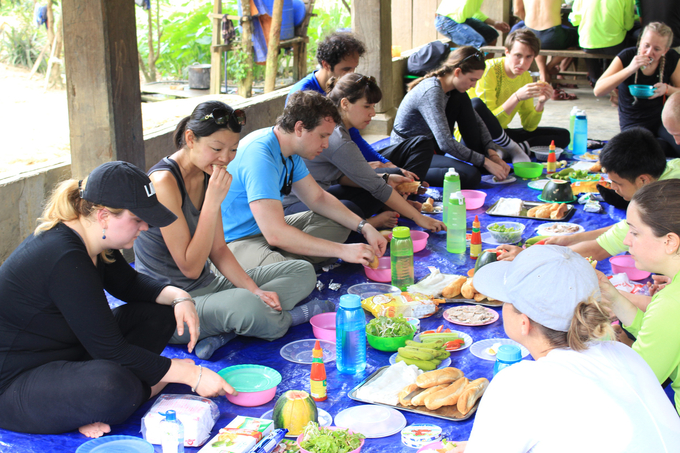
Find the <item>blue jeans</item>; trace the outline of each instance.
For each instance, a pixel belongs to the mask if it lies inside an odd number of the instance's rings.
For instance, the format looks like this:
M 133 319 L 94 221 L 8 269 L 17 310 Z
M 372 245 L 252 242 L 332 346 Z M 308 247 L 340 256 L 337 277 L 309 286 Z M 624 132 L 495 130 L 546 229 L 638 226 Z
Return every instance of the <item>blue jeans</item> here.
M 466 20 L 462 25 L 445 16 L 437 15 L 435 21 L 435 27 L 437 31 L 449 38 L 453 42 L 459 46 L 467 45 L 479 48 L 490 43 L 498 38 L 499 34 L 494 28 L 481 21 L 471 18 Z

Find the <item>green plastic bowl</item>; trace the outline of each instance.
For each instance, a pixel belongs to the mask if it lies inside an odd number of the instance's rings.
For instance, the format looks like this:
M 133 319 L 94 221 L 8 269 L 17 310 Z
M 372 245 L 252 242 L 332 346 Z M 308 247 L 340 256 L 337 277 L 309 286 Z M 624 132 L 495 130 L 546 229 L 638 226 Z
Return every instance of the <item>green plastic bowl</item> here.
M 540 177 L 542 175 L 544 166 L 540 163 L 532 162 L 519 162 L 514 164 L 513 165 L 513 170 L 515 175 L 522 178 L 532 179 Z
M 408 335 L 403 336 L 399 337 L 380 337 L 367 334 L 367 338 L 369 345 L 378 350 L 389 352 L 393 352 L 397 351 L 400 347 L 404 347 L 407 340 L 412 340 L 415 334 L 415 330 Z

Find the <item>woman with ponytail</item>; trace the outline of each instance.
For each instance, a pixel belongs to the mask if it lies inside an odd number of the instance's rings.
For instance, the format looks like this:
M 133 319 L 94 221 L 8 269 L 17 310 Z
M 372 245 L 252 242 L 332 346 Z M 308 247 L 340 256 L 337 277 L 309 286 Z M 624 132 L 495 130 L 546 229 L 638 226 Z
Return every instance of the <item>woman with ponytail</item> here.
M 473 47 L 465 46 L 457 49 L 450 55 L 446 64 L 440 68 L 411 83 L 408 92 L 399 106 L 391 136 L 391 143 L 399 143 L 414 136 L 423 135 L 435 140 L 435 152 L 426 179 L 431 185 L 442 186 L 445 172 L 450 168 L 455 168 L 460 175 L 462 189 L 469 189 L 477 187 L 480 181 L 482 170 L 492 174 L 499 180 L 505 179 L 509 172 L 509 166 L 499 157 L 487 128 L 473 109 L 466 90 L 474 86 L 483 73 L 485 67 L 484 54 Z M 456 141 L 452 136 L 456 123 L 461 133 L 464 143 Z M 444 156 L 448 153 L 456 159 Z
M 620 130 L 625 130 L 632 127 L 645 127 L 656 135 L 667 156 L 680 157 L 680 147 L 662 124 L 662 112 L 665 101 L 671 94 L 680 90 L 680 55 L 670 47 L 673 40 L 673 31 L 666 25 L 659 22 L 653 22 L 645 26 L 641 34 L 638 46 L 625 49 L 618 54 L 607 69 L 598 80 L 594 88 L 594 95 L 599 96 L 606 95 L 618 88 L 619 98 L 618 104 Z M 654 93 L 648 98 L 636 98 L 631 93 L 628 87 L 635 84 L 650 85 L 654 87 Z
M 671 282 L 653 295 L 644 311 L 636 306 L 626 297 L 615 289 L 604 274 L 599 274 L 601 291 L 604 300 L 610 303 L 612 311 L 621 322 L 622 326 L 636 338 L 632 348 L 651 366 L 660 384 L 671 379 L 671 386 L 675 393 L 675 407 L 680 412 L 680 330 L 678 326 L 680 322 L 680 179 L 669 179 L 648 184 L 637 191 L 633 197 L 627 209 L 626 221 L 630 227 L 623 243 L 628 247 L 638 269 L 649 271 L 670 278 Z
M 199 322 L 193 300 L 186 291 L 137 273 L 126 261 L 119 250 L 131 248 L 137 236 L 151 225 L 164 228 L 177 218 L 158 201 L 152 183 L 145 173 L 127 162 L 109 162 L 98 167 L 84 180 L 67 180 L 59 184 L 48 201 L 34 233 L 21 243 L 0 268 L 0 428 L 24 433 L 57 434 L 77 429 L 85 436 L 97 438 L 111 431 L 111 424 L 121 424 L 168 383 L 185 384 L 201 396 L 212 397 L 235 391 L 216 373 L 187 359 L 170 359 L 160 355 L 176 329 L 190 337 L 188 350 L 192 350 L 198 338 Z M 104 290 L 127 303 L 111 310 Z
M 475 288 L 483 294 L 504 302 L 502 310 L 504 329 L 509 338 L 525 347 L 534 360 L 525 360 L 501 370 L 493 379 L 481 400 L 468 442 L 459 442 L 452 452 L 502 452 L 506 453 L 583 451 L 617 453 L 638 451 L 671 452 L 680 444 L 680 420 L 649 366 L 637 353 L 621 343 L 609 340 L 613 335 L 607 310 L 599 301 L 598 278 L 589 261 L 565 247 L 544 245 L 532 247 L 520 253 L 514 261 L 499 261 L 480 268 L 474 276 Z
M 399 184 L 413 181 L 410 173 L 404 176 L 373 169 L 366 160 L 348 132 L 351 128 L 364 129 L 375 115 L 375 104 L 380 101 L 383 94 L 373 78 L 350 72 L 339 79 L 333 77 L 329 80 L 327 98 L 331 99 L 338 108 L 342 121 L 338 123 L 329 139 L 328 147 L 313 159 L 303 158 L 307 168 L 321 188 L 332 194 L 353 212 L 378 229 L 395 227 L 399 215 L 414 221 L 418 226 L 437 232 L 446 228 L 442 222 L 422 213 L 412 205 L 395 189 Z M 310 209 L 292 192 L 285 197 L 283 203 L 286 216 Z M 413 141 L 405 141 L 392 147 L 394 152 L 401 154 L 408 153 L 407 145 Z M 386 206 L 390 209 L 376 214 Z M 431 145 L 431 141 L 423 138 L 423 141 Z
M 135 260 L 138 271 L 188 291 L 195 300 L 201 324 L 200 338 L 194 352 L 199 358 L 208 359 L 219 348 L 238 335 L 252 336 L 269 340 L 280 338 L 292 326 L 308 321 L 314 314 L 332 310 L 332 303 L 325 301 L 312 301 L 305 306 L 294 308 L 296 304 L 308 296 L 315 287 L 316 277 L 312 265 L 305 261 L 296 260 L 277 263 L 244 271 L 225 242 L 220 206 L 228 192 L 232 178 L 226 168 L 235 156 L 242 126 L 246 123 L 245 111 L 233 109 L 220 101 L 208 101 L 198 105 L 190 116 L 180 121 L 174 135 L 176 151 L 152 167 L 149 173 L 160 201 L 178 217 L 176 221 L 164 227 L 152 227 L 141 234 L 135 245 Z M 177 332 L 170 343 L 188 343 L 188 335 Z M 210 262 L 218 272 L 211 272 Z

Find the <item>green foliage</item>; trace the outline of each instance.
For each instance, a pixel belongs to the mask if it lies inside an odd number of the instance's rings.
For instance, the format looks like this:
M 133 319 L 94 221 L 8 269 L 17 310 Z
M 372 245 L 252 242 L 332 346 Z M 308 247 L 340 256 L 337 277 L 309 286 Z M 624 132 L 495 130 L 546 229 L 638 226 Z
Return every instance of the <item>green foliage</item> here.
M 44 26 L 37 27 L 33 19 L 33 6 L 31 1 L 19 1 L 3 5 L 1 14 L 12 17 L 15 26 L 6 25 L 2 32 L 1 38 L 0 59 L 10 65 L 31 68 L 42 50 L 46 44 L 46 32 Z M 47 67 L 45 59 L 40 64 L 38 71 L 44 73 Z
M 307 47 L 307 53 L 308 69 L 317 67 L 316 54 L 318 43 L 327 35 L 334 32 L 339 29 L 344 28 L 350 29 L 351 25 L 351 18 L 349 13 L 341 1 L 323 2 L 316 1 L 314 11 L 316 15 L 311 18 L 308 30 L 309 43 Z

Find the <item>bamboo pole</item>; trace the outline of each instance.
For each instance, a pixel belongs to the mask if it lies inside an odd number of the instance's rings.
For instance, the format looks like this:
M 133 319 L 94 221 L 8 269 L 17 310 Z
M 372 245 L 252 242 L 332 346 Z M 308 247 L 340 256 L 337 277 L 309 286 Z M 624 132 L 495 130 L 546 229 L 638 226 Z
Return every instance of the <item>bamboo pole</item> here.
M 266 64 L 265 81 L 264 92 L 267 93 L 273 91 L 275 87 L 276 77 L 278 66 L 278 59 L 283 6 L 283 0 L 275 0 L 273 5 L 272 20 L 270 31 Z
M 253 60 L 252 33 L 253 27 L 251 13 L 250 0 L 240 0 L 242 15 L 241 26 L 242 24 L 241 47 L 240 51 L 245 53 L 245 58 L 244 62 L 246 74 L 244 78 L 238 81 L 238 94 L 244 97 L 248 98 L 252 96 L 253 72 Z

